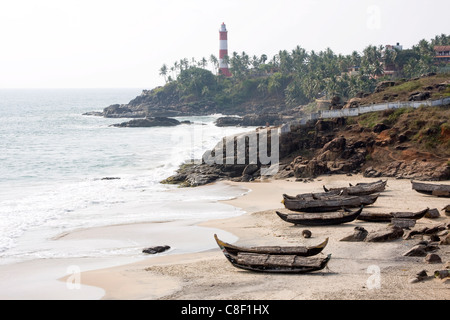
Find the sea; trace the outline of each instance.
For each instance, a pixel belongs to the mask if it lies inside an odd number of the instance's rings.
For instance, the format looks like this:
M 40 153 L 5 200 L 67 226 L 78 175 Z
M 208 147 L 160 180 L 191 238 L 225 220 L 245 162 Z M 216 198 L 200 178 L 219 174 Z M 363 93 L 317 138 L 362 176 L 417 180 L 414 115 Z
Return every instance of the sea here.
M 116 119 L 82 115 L 90 111 L 101 111 L 106 105 L 127 103 L 141 93 L 141 89 L 0 89 L 0 265 L 26 260 L 55 258 L 110 256 L 124 254 L 120 249 L 106 251 L 86 248 L 72 251 L 56 246 L 45 245 L 51 240 L 75 230 L 106 226 L 147 222 L 179 221 L 188 219 L 203 220 L 231 217 L 244 214 L 240 209 L 224 204 L 219 201 L 234 198 L 246 192 L 241 189 L 224 184 L 214 184 L 208 187 L 179 189 L 176 185 L 161 184 L 160 181 L 175 173 L 181 164 L 190 159 L 199 159 L 204 152 L 212 148 L 224 136 L 253 130 L 253 127 L 218 127 L 213 123 L 220 115 L 176 118 L 192 122 L 174 127 L 122 128 L 110 126 L 130 119 Z

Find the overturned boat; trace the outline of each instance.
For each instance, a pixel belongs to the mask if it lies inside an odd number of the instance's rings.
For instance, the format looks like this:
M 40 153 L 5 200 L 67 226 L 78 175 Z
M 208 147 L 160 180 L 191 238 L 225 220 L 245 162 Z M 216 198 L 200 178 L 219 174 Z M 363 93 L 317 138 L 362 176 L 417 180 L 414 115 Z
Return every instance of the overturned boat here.
M 412 189 L 420 193 L 440 197 L 450 197 L 450 185 L 440 184 L 436 184 L 426 183 L 411 181 L 412 185 Z
M 394 219 L 410 219 L 417 220 L 425 216 L 425 214 L 429 211 L 429 208 L 416 212 L 401 212 L 379 213 L 375 213 L 365 212 L 358 216 L 358 220 L 366 221 L 371 222 L 391 222 L 393 218 Z

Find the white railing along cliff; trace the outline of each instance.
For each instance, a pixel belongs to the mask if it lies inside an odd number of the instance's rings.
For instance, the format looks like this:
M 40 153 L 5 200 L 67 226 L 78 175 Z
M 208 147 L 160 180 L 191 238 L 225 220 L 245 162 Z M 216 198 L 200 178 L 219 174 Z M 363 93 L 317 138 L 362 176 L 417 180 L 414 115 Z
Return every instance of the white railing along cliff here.
M 310 120 L 325 119 L 330 118 L 351 117 L 366 113 L 386 110 L 391 109 L 396 109 L 406 107 L 410 107 L 417 108 L 421 106 L 439 106 L 443 105 L 450 104 L 450 97 L 441 99 L 421 101 L 393 102 L 369 105 L 346 109 L 334 110 L 323 110 L 316 113 L 312 113 L 304 117 L 286 124 L 282 128 L 282 132 L 288 132 L 291 125 L 304 125 Z

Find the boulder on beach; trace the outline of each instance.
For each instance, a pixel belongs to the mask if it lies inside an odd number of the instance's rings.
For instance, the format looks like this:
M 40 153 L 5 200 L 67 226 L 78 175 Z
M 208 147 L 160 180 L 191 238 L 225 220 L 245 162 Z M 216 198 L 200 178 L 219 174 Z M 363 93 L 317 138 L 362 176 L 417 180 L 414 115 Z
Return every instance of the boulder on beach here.
M 402 237 L 402 236 L 404 232 L 402 228 L 394 226 L 390 227 L 385 230 L 381 230 L 373 233 L 371 233 L 366 237 L 365 241 L 368 242 L 382 242 L 386 241 L 395 240 Z
M 166 251 L 170 249 L 170 246 L 166 245 L 162 246 L 157 246 L 146 248 L 142 250 L 143 253 L 152 254 L 160 253 Z
M 364 241 L 368 234 L 368 231 L 362 227 L 358 226 L 354 228 L 354 233 L 341 239 L 340 241 L 344 241 L 355 242 Z
M 302 231 L 302 236 L 305 238 L 310 238 L 312 234 L 310 230 L 305 229 L 305 230 Z
M 442 263 L 441 257 L 438 255 L 434 253 L 430 253 L 425 257 L 424 261 L 431 264 L 434 263 Z

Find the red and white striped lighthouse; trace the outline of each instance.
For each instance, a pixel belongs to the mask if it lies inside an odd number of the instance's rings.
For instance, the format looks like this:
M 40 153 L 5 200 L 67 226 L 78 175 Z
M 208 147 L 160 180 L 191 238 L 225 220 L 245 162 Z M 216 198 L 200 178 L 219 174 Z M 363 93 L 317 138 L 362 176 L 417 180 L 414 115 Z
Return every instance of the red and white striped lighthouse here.
M 224 58 L 229 55 L 228 54 L 227 35 L 226 25 L 223 22 L 219 31 L 220 37 L 220 41 L 219 62 L 219 72 L 227 77 L 233 76 L 232 75 L 228 68 L 228 65 Z

